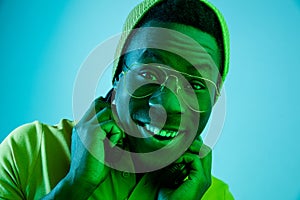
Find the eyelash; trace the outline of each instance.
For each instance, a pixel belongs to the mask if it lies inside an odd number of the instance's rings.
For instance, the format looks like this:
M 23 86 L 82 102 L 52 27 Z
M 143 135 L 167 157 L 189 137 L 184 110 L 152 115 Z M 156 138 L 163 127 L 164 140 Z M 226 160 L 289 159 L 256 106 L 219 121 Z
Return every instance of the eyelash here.
M 194 90 L 201 90 L 206 88 L 206 86 L 201 82 L 197 80 L 193 80 L 185 87 L 188 88 L 192 88 Z M 159 79 L 158 75 L 155 74 L 155 72 L 146 71 L 145 73 L 145 71 L 140 73 L 141 76 L 147 79 L 150 79 L 154 81 Z M 196 87 L 199 86 L 199 88 Z M 198 86 L 195 86 L 196 85 Z
M 193 80 L 188 83 L 190 84 L 185 87 L 190 88 L 192 87 L 193 90 L 201 90 L 206 89 L 205 83 L 204 85 L 202 82 L 201 82 L 197 80 Z M 196 83 L 198 87 L 199 85 L 199 88 L 197 88 L 195 87 Z
M 155 79 L 157 79 L 157 75 L 153 74 L 155 73 L 147 72 L 141 72 L 140 75 L 145 78 L 148 79 L 150 78 L 147 77 L 150 76 L 151 76 L 150 80 L 151 79 L 152 80 L 154 79 L 152 77 L 155 77 Z

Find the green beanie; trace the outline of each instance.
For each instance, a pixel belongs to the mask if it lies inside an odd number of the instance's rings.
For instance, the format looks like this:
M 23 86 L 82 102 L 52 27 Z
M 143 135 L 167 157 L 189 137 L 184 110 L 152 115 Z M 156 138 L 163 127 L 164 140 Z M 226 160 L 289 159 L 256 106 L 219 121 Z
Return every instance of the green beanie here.
M 120 40 L 118 46 L 115 56 L 115 58 L 112 75 L 114 81 L 115 76 L 116 74 L 117 68 L 119 65 L 120 57 L 127 39 L 130 33 L 135 27 L 145 14 L 146 13 L 154 6 L 158 3 L 163 1 L 165 0 L 145 0 L 139 4 L 131 11 L 126 20 L 124 24 L 122 35 Z M 224 47 L 223 51 L 224 57 L 223 65 L 222 81 L 224 82 L 229 69 L 229 56 L 230 54 L 229 33 L 224 17 L 216 7 L 206 0 L 198 0 L 204 3 L 210 8 L 211 8 L 218 18 L 221 25 L 223 38 L 223 47 Z

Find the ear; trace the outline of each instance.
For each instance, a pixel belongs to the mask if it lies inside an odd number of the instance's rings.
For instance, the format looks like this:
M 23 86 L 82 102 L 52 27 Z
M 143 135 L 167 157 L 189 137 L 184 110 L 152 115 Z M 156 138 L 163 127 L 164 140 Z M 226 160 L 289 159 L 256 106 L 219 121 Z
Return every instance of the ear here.
M 214 100 L 214 104 L 212 105 L 215 105 L 218 99 L 221 95 L 221 92 L 223 84 L 222 76 L 219 74 L 216 86 L 217 88 L 216 95 L 215 93 Z

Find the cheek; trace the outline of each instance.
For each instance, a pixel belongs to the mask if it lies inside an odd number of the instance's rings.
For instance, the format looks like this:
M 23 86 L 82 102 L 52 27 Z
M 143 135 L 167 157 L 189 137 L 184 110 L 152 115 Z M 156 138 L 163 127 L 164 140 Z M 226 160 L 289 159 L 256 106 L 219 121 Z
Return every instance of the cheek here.
M 124 130 L 128 133 L 132 132 L 136 132 L 136 126 L 137 124 L 136 119 L 139 118 L 147 118 L 148 116 L 149 110 L 147 105 L 149 105 L 147 99 L 135 99 L 130 96 L 123 88 L 121 84 L 119 86 L 115 93 L 115 115 L 117 118 L 119 123 L 117 124 Z
M 207 111 L 209 112 L 201 113 L 200 115 L 200 119 L 198 125 L 198 135 L 200 135 L 204 129 L 209 119 L 211 112 L 212 111 Z

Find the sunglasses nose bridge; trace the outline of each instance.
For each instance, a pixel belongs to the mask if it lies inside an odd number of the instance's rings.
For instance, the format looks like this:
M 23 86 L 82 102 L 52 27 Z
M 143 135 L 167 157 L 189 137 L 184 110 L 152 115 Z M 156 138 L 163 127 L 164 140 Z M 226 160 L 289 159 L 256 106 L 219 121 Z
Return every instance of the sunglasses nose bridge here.
M 179 80 L 178 76 L 172 74 L 168 75 L 166 73 L 166 77 L 164 83 L 163 83 L 161 88 L 162 88 L 166 87 L 171 90 L 177 94 L 179 94 L 179 91 L 181 87 L 180 88 Z M 173 81 L 174 80 L 176 81 Z

